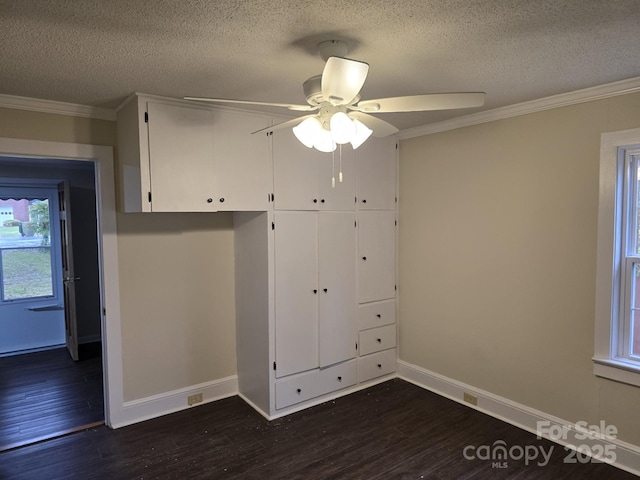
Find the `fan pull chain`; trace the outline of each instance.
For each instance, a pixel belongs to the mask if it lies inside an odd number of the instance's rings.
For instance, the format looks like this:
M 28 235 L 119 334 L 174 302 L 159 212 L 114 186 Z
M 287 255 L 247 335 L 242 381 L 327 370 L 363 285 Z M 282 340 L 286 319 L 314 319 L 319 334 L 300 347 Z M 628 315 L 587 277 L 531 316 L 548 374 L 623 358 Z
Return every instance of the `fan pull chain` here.
M 342 165 L 342 145 L 340 145 L 340 149 L 339 164 L 339 181 L 341 184 L 343 180 Z
M 335 152 L 336 151 L 332 152 L 332 188 L 335 188 Z

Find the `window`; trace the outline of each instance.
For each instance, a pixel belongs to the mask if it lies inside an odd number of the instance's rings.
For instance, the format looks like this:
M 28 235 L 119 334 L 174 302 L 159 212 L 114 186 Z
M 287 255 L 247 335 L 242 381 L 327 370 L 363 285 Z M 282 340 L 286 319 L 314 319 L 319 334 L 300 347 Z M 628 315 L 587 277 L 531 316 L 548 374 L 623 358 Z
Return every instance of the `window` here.
M 51 299 L 56 296 L 57 284 L 54 280 L 57 270 L 55 251 L 56 242 L 51 230 L 53 220 L 54 231 L 57 231 L 56 199 L 57 191 L 49 188 L 4 188 L 0 189 L 0 211 L 5 212 L 0 218 L 0 304 L 39 299 Z M 49 211 L 51 205 L 54 211 Z
M 602 134 L 601 142 L 600 189 L 598 232 L 596 310 L 594 371 L 596 375 L 640 386 L 640 129 Z

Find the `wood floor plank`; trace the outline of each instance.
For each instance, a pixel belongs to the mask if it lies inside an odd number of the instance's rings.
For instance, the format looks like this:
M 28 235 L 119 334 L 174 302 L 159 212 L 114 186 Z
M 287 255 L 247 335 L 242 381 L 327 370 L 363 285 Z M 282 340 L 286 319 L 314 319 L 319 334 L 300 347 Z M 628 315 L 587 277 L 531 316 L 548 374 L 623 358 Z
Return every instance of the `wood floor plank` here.
M 100 349 L 99 344 L 81 348 L 81 361 L 73 362 L 65 347 L 36 353 L 0 358 L 0 451 L 4 449 L 54 436 L 79 426 L 95 423 L 104 419 L 104 406 Z
M 630 480 L 636 477 L 606 464 L 573 465 L 564 463 L 565 453 L 562 447 L 537 438 L 532 434 L 400 380 L 396 379 L 270 422 L 254 411 L 238 397 L 232 397 L 116 430 L 105 427 L 94 428 L 57 440 L 0 453 L 0 477 L 14 480 L 101 479 L 118 480 L 141 479 L 310 480 L 347 479 L 500 480 L 554 480 L 583 479 Z M 499 439 L 510 445 L 555 447 L 549 465 L 542 466 L 509 460 L 505 468 L 499 468 L 488 460 L 466 460 L 463 455 L 464 446 L 491 445 Z

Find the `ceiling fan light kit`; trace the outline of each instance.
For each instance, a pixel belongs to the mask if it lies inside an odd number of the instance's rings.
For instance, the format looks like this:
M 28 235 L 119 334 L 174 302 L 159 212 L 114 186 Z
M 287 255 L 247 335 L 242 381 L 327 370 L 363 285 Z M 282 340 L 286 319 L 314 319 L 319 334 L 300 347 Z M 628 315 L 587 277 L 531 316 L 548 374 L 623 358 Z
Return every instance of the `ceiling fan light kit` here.
M 191 97 L 185 99 L 218 103 L 231 103 L 283 107 L 292 111 L 315 112 L 252 133 L 275 130 L 293 125 L 293 133 L 300 142 L 308 148 L 314 148 L 322 152 L 334 152 L 338 145 L 350 143 L 355 150 L 372 135 L 382 137 L 398 133 L 397 127 L 370 114 L 373 113 L 410 112 L 478 107 L 484 104 L 485 92 L 430 94 L 388 98 L 360 101 L 360 92 L 368 75 L 369 65 L 365 62 L 344 58 L 348 52 L 347 44 L 339 40 L 328 40 L 318 44 L 318 53 L 326 62 L 322 75 L 317 75 L 306 80 L 303 85 L 304 94 L 308 105 L 302 105 Z

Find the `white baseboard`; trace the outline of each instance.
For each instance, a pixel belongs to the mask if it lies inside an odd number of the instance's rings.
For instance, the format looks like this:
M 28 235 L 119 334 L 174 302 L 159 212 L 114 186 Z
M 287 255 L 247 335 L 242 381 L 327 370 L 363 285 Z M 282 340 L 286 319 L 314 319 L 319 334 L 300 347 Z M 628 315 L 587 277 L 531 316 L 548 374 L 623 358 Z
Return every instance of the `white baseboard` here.
M 216 380 L 136 400 L 124 402 L 122 411 L 117 423 L 111 424 L 112 428 L 118 428 L 128 425 L 201 405 L 238 394 L 238 386 L 237 375 Z M 202 393 L 204 401 L 189 407 L 187 401 L 187 396 Z
M 563 429 L 567 434 L 562 438 L 553 438 L 543 433 L 541 436 L 564 446 L 579 446 L 586 445 L 589 451 L 594 451 L 594 446 L 611 448 L 615 453 L 616 460 L 612 464 L 619 468 L 640 477 L 640 447 L 616 439 L 606 438 L 584 438 L 580 431 L 576 429 L 576 425 L 559 418 L 480 389 L 474 387 L 406 362 L 398 360 L 398 377 L 440 395 L 535 434 L 538 434 L 538 422 L 543 422 L 550 427 L 552 431 Z M 477 397 L 477 407 L 463 400 L 465 392 Z

